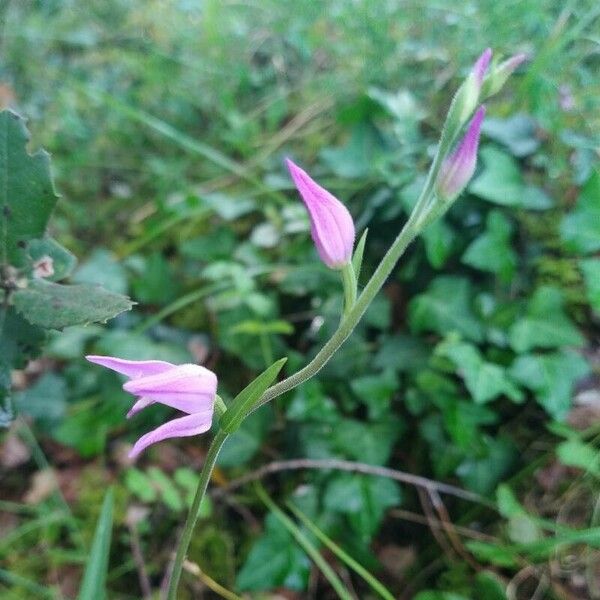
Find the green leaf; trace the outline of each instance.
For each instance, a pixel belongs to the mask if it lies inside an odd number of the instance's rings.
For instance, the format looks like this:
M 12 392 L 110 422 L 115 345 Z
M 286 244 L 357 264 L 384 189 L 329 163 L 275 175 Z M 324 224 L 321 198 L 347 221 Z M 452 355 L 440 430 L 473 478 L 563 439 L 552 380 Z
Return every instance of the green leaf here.
M 475 178 L 468 188 L 470 192 L 488 201 L 505 206 L 519 206 L 523 203 L 524 186 L 520 170 L 515 160 L 509 155 L 494 146 L 486 146 L 480 150 L 480 156 L 484 167 L 480 175 Z
M 230 433 L 234 432 L 240 425 L 246 416 L 273 382 L 276 378 L 286 362 L 288 358 L 284 358 L 277 361 L 269 367 L 240 392 L 233 400 L 225 413 L 221 418 L 220 422 L 220 426 L 225 432 Z
M 512 348 L 518 353 L 526 352 L 535 347 L 550 348 L 565 346 L 582 346 L 585 339 L 563 311 L 563 305 L 562 294 L 558 289 L 544 285 L 537 289 L 527 307 L 527 316 L 518 320 L 509 330 L 509 340 Z
M 482 440 L 484 447 L 484 451 L 481 455 L 470 456 L 462 462 L 456 470 L 457 474 L 468 488 L 483 495 L 487 495 L 494 490 L 499 482 L 507 475 L 517 459 L 517 453 L 513 442 L 506 438 L 494 439 L 484 436 Z
M 552 417 L 557 420 L 564 420 L 571 406 L 574 386 L 581 379 L 589 373 L 590 368 L 586 360 L 579 354 L 573 351 L 563 350 L 555 353 L 540 355 L 529 354 L 518 357 L 510 368 L 510 373 L 513 378 L 535 393 L 537 400 Z
M 27 262 L 25 249 L 30 239 L 43 238 L 49 218 L 58 198 L 55 192 L 50 171 L 49 155 L 41 150 L 32 155 L 28 154 L 26 148 L 29 138 L 29 134 L 21 117 L 10 111 L 1 111 L 0 117 L 0 264 L 21 267 Z
M 155 467 L 150 467 L 147 472 L 147 474 L 152 484 L 156 489 L 163 503 L 174 512 L 179 512 L 184 508 L 183 501 L 179 492 L 169 477 L 161 470 Z
M 450 256 L 451 256 L 456 238 L 456 232 L 442 219 L 438 219 L 429 225 L 424 231 L 422 235 L 424 241 L 426 256 L 431 266 L 437 269 L 442 268 Z
M 558 458 L 562 464 L 582 469 L 583 471 L 592 473 L 595 477 L 600 478 L 600 454 L 596 448 L 577 439 L 573 438 L 565 441 L 558 445 L 556 450 Z
M 352 258 L 352 266 L 354 270 L 355 274 L 356 281 L 358 282 L 360 276 L 362 265 L 364 250 L 368 233 L 368 228 L 366 228 L 363 233 L 357 245 Z
M 47 257 L 51 259 L 52 263 L 53 274 L 45 279 L 49 281 L 59 281 L 69 276 L 76 265 L 77 261 L 75 256 L 52 238 L 47 237 L 42 239 L 31 240 L 28 245 L 28 253 L 33 265 L 38 261 Z
M 304 552 L 295 544 L 292 536 L 272 512 L 265 519 L 265 531 L 254 543 L 242 567 L 237 573 L 236 586 L 240 591 L 264 590 L 282 587 L 292 590 L 303 591 L 307 583 L 310 567 L 310 562 Z
M 379 423 L 365 423 L 351 419 L 342 419 L 334 426 L 332 437 L 336 448 L 350 458 L 362 462 L 378 465 L 384 465 L 389 458 L 394 444 L 404 430 L 403 424 L 396 418 L 391 415 Z
M 472 242 L 468 247 L 462 257 L 462 262 L 474 268 L 496 274 L 506 283 L 510 282 L 514 274 L 517 261 L 517 257 L 509 242 L 512 232 L 512 226 L 509 220 L 498 210 L 492 210 L 488 215 L 486 223 L 486 232 Z
M 78 597 L 79 600 L 101 600 L 106 597 L 106 584 L 112 529 L 113 513 L 113 490 L 109 489 L 105 495 L 100 515 L 98 520 L 90 554 L 86 566 Z
M 355 394 L 367 405 L 370 419 L 373 420 L 379 419 L 389 412 L 390 403 L 393 395 L 398 389 L 398 381 L 394 371 L 391 369 L 386 369 L 383 373 L 375 375 L 368 375 L 355 379 L 351 381 L 351 387 Z
M 324 504 L 327 509 L 336 512 L 347 514 L 350 522 L 354 529 L 365 541 L 369 540 L 379 527 L 386 511 L 390 507 L 399 505 L 402 497 L 399 485 L 394 481 L 386 478 L 347 473 L 341 473 L 335 475 L 327 486 L 324 497 Z
M 467 279 L 449 276 L 443 276 L 435 278 L 426 292 L 417 296 L 409 304 L 409 322 L 414 332 L 433 331 L 445 335 L 456 330 L 470 340 L 478 342 L 483 339 L 483 329 L 482 325 L 472 312 L 471 305 L 472 296 L 471 285 Z
M 87 324 L 94 322 L 104 322 L 122 312 L 131 309 L 133 304 L 127 297 L 109 292 L 97 286 L 85 284 L 68 286 L 44 281 L 31 281 L 29 287 L 17 291 L 14 295 L 14 306 L 30 323 L 47 328 L 58 329 L 72 325 Z
M 580 254 L 592 253 L 600 250 L 600 173 L 595 171 L 586 183 L 581 192 L 574 210 L 563 218 L 560 229 L 562 238 L 569 249 Z
M 87 260 L 81 264 L 71 279 L 75 283 L 96 284 L 116 294 L 123 294 L 127 293 L 128 287 L 127 274 L 125 269 L 121 263 L 115 258 L 111 252 L 103 248 L 96 248 Z
M 15 406 L 20 414 L 28 415 L 36 421 L 36 425 L 42 432 L 49 432 L 59 423 L 66 412 L 67 404 L 66 397 L 67 393 L 66 382 L 62 377 L 52 372 L 46 372 L 29 389 L 15 394 L 14 399 Z
M 226 467 L 239 467 L 250 461 L 259 449 L 271 423 L 272 417 L 271 409 L 268 405 L 246 417 L 242 424 L 226 441 L 221 451 L 217 462 L 219 466 Z
M 600 258 L 580 259 L 579 266 L 582 273 L 585 285 L 587 298 L 592 308 L 595 312 L 600 313 Z
M 513 156 L 522 157 L 532 154 L 536 151 L 540 144 L 540 140 L 537 134 L 538 127 L 534 119 L 528 115 L 524 114 L 517 114 L 507 118 L 502 118 L 486 117 L 482 127 L 483 132 L 491 139 L 506 146 Z
M 522 401 L 523 393 L 513 384 L 504 368 L 496 364 L 485 361 L 476 347 L 471 344 L 450 339 L 437 346 L 436 353 L 446 357 L 454 363 L 460 375 L 464 378 L 466 386 L 475 402 L 479 404 L 485 403 L 501 395 L 505 395 L 515 402 Z
M 142 471 L 136 468 L 130 467 L 125 473 L 125 483 L 130 492 L 134 494 L 140 500 L 145 503 L 150 503 L 155 501 L 157 497 L 157 491 L 149 477 Z

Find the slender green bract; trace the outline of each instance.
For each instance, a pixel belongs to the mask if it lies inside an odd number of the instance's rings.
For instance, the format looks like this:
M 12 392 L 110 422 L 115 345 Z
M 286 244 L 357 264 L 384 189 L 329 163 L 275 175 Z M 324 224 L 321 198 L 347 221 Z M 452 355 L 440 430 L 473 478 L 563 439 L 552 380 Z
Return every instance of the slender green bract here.
M 246 416 L 252 409 L 254 404 L 264 393 L 273 382 L 286 362 L 288 358 L 282 358 L 269 367 L 238 394 L 221 418 L 220 423 L 221 429 L 227 433 L 232 433 L 238 428 Z

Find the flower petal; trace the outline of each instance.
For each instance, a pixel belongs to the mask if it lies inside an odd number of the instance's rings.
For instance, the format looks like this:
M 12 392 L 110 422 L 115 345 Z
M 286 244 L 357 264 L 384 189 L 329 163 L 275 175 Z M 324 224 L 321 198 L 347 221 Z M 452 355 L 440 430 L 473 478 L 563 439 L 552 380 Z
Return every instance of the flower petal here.
M 162 425 L 150 432 L 142 436 L 135 444 L 129 455 L 130 458 L 134 459 L 145 449 L 149 446 L 156 443 L 169 438 L 194 436 L 205 432 L 209 430 L 212 424 L 212 419 L 213 411 L 210 410 L 174 419 Z
M 212 395 L 216 394 L 217 380 L 216 375 L 211 371 L 199 365 L 186 364 L 171 367 L 168 371 L 135 379 L 125 383 L 122 387 L 127 391 L 138 396 L 147 396 L 151 398 L 161 398 L 160 402 L 173 395 Z
M 285 160 L 293 180 L 307 209 L 311 223 L 311 234 L 321 260 L 331 268 L 340 268 L 351 260 L 355 236 L 355 229 L 353 219 L 345 206 L 327 190 L 316 183 L 308 174 L 289 159 Z
M 162 373 L 175 368 L 175 365 L 164 361 L 153 360 L 141 361 L 134 361 L 114 357 L 106 356 L 89 355 L 84 357 L 90 362 L 107 368 L 127 376 L 132 379 Z

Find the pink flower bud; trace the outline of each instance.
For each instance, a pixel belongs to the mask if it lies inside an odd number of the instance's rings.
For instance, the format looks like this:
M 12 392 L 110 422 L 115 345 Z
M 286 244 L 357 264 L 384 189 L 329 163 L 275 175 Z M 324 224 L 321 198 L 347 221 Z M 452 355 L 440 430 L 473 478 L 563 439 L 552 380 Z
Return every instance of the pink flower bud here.
M 143 436 L 138 440 L 129 454 L 130 458 L 135 458 L 147 447 L 164 439 L 197 435 L 211 428 L 217 384 L 217 377 L 213 372 L 201 366 L 192 364 L 176 365 L 162 361 L 133 361 L 105 356 L 86 356 L 87 360 L 127 376 L 130 380 L 123 385 L 124 389 L 139 398 L 127 414 L 128 418 L 151 404 L 160 403 L 184 412 L 186 416 L 169 421 Z
M 311 224 L 311 234 L 321 260 L 329 267 L 335 269 L 341 268 L 351 260 L 355 236 L 355 228 L 351 215 L 345 206 L 329 192 L 313 181 L 307 173 L 292 162 L 288 158 L 286 161 L 289 171 L 305 205 L 308 212 Z
M 492 57 L 492 52 L 491 48 L 487 48 L 480 56 L 475 63 L 472 70 L 472 75 L 478 85 L 480 90 L 484 77 L 487 70 Z
M 469 125 L 466 133 L 452 154 L 446 158 L 440 169 L 436 184 L 436 192 L 439 198 L 444 201 L 450 201 L 457 197 L 467 185 L 472 177 L 475 170 L 481 125 L 485 114 L 485 107 L 481 106 L 475 114 Z

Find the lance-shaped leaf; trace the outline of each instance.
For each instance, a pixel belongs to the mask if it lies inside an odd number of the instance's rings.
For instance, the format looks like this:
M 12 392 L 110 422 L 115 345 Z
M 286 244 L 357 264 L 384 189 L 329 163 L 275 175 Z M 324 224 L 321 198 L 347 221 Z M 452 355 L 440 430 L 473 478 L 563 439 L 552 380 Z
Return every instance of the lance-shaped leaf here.
M 22 119 L 16 114 L 10 111 L 2 111 L 0 115 L 0 264 L 21 267 L 26 261 L 26 248 L 29 240 L 43 237 L 49 218 L 58 198 L 54 188 L 50 172 L 49 155 L 41 149 L 31 156 L 27 151 L 26 146 L 29 139 L 29 134 Z
M 39 280 L 30 282 L 27 288 L 15 292 L 13 299 L 14 305 L 20 314 L 32 324 L 53 329 L 61 329 L 68 326 L 87 324 L 94 322 L 103 322 L 126 310 L 130 310 L 133 304 L 131 300 L 127 297 L 109 292 L 98 286 L 88 284 L 72 285 L 63 285 Z
M 236 396 L 231 405 L 221 418 L 220 425 L 223 430 L 228 433 L 232 433 L 238 428 L 245 417 L 251 410 L 256 402 L 264 393 L 273 382 L 281 370 L 288 358 L 283 358 L 271 365 Z

